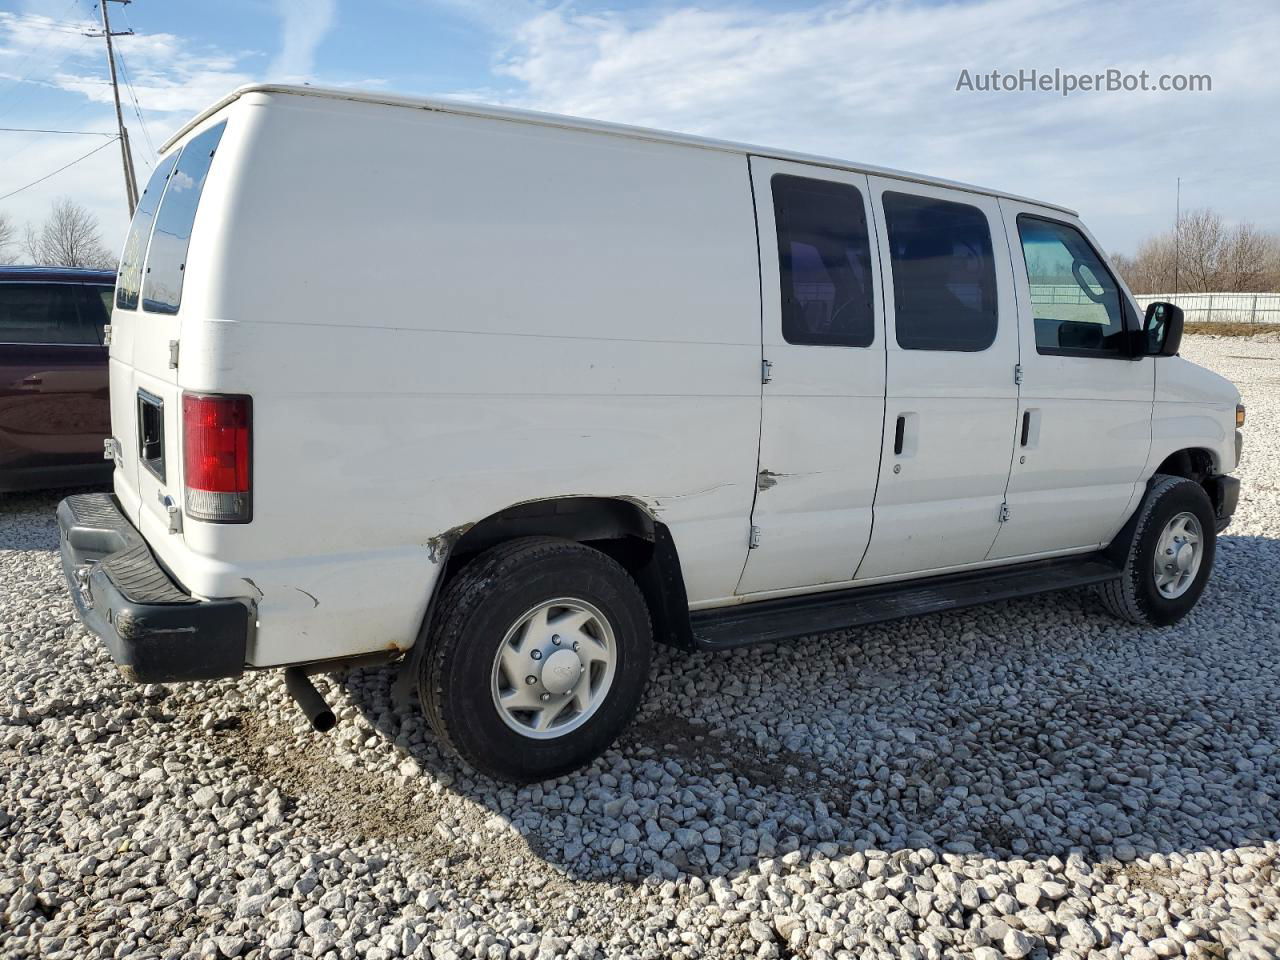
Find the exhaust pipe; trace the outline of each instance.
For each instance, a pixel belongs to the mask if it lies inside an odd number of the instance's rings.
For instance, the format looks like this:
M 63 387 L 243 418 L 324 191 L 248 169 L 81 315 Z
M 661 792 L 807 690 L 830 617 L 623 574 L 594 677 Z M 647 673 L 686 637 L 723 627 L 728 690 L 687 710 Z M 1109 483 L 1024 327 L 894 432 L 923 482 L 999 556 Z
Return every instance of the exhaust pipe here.
M 286 688 L 313 728 L 319 732 L 328 732 L 336 726 L 336 717 L 319 691 L 301 667 L 294 666 L 285 669 L 284 674 Z

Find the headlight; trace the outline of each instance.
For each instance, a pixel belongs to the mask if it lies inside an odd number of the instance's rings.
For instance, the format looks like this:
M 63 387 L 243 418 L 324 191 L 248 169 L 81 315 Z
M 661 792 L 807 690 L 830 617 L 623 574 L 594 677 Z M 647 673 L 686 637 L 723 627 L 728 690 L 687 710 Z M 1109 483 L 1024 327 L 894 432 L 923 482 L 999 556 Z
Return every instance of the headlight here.
M 1244 425 L 1246 420 L 1246 410 L 1244 404 L 1238 404 L 1236 407 L 1236 427 L 1241 429 Z

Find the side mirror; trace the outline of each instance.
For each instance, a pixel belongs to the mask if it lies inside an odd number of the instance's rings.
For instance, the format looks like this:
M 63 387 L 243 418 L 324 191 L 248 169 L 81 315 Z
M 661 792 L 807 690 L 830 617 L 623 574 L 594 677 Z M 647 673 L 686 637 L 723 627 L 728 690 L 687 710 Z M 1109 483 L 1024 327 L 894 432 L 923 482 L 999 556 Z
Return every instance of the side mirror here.
M 1168 302 L 1156 301 L 1149 304 L 1146 310 L 1143 331 L 1143 355 L 1152 356 L 1175 356 L 1178 352 L 1183 334 L 1184 318 L 1182 309 L 1176 305 Z

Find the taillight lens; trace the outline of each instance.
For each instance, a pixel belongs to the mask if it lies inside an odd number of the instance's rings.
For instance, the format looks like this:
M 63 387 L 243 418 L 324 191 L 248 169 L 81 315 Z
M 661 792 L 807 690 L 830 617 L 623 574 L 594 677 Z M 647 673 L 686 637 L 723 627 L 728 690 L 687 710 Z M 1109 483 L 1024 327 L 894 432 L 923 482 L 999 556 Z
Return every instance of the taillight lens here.
M 251 520 L 251 432 L 252 410 L 250 397 L 241 395 L 205 395 L 188 393 L 183 395 L 183 442 L 185 513 L 191 518 L 217 522 L 242 523 Z

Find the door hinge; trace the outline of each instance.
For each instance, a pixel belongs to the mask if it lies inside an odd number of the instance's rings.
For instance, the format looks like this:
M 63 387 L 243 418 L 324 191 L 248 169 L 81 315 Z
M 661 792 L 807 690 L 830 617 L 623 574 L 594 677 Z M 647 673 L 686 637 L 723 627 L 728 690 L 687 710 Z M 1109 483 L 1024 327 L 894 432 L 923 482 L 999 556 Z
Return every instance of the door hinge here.
M 177 369 L 179 360 L 179 341 L 172 339 L 169 343 L 169 358 L 168 365 L 170 369 Z
M 1020 363 L 1015 365 L 1013 375 L 1014 383 L 1020 385 L 1023 381 L 1023 369 Z
M 111 343 L 112 328 L 110 324 L 103 325 L 102 331 L 103 345 L 109 347 Z
M 999 522 L 1003 523 L 1008 521 L 1010 517 L 1010 511 L 1007 502 L 1001 504 L 999 511 Z
M 761 383 L 766 384 L 770 383 L 772 378 L 772 362 L 767 360 L 761 360 Z
M 121 447 L 119 441 L 113 437 L 104 438 L 103 444 L 104 448 L 103 459 L 107 460 L 118 461 L 121 457 Z
M 751 525 L 749 529 L 749 549 L 754 549 L 759 546 L 761 537 L 761 531 L 759 526 L 755 525 Z

